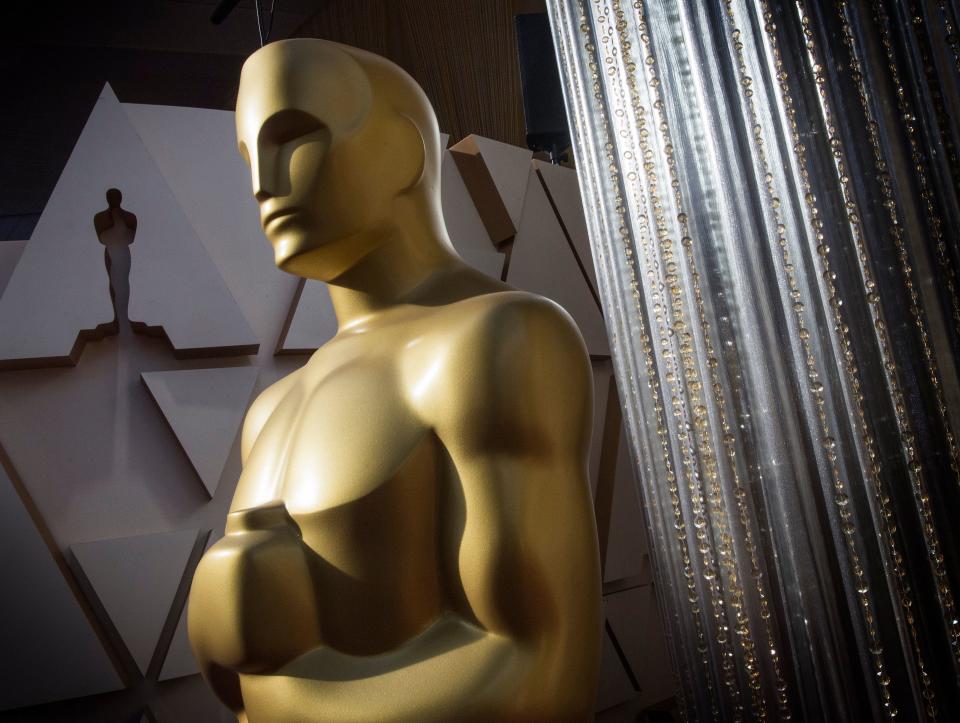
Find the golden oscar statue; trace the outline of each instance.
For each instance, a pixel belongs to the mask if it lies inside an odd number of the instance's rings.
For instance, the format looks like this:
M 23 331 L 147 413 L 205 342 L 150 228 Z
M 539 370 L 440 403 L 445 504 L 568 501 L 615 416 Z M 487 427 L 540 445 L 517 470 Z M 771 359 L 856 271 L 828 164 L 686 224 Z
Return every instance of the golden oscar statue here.
M 249 165 L 262 224 L 280 269 L 329 284 L 339 332 L 301 368 L 262 392 L 245 417 L 241 444 L 243 469 L 226 523 L 226 535 L 204 555 L 193 582 L 188 617 L 191 644 L 208 684 L 240 720 L 254 723 L 332 721 L 515 721 L 584 720 L 590 715 L 597 680 L 601 632 L 599 563 L 586 460 L 592 413 L 590 365 L 579 331 L 558 305 L 483 276 L 463 263 L 450 244 L 441 215 L 439 178 L 441 151 L 435 114 L 422 90 L 403 70 L 379 56 L 331 42 L 300 38 L 268 44 L 250 57 L 243 66 L 236 115 L 239 150 Z

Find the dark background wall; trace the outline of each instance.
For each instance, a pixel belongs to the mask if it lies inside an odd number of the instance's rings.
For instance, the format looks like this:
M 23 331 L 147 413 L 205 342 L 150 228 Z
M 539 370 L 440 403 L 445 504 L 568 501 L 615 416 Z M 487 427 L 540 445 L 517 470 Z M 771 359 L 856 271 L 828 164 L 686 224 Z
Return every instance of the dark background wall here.
M 97 2 L 48 2 L 4 3 L 2 25 L 10 39 L 0 49 L 0 75 L 4 80 L 4 113 L 0 115 L 0 239 L 28 239 L 104 82 L 110 83 L 121 101 L 229 109 L 234 105 L 240 68 L 246 56 L 259 46 L 252 0 L 243 0 L 223 24 L 214 27 L 208 20 L 217 0 L 101 0 Z M 457 140 L 472 132 L 516 145 L 524 145 L 523 116 L 513 14 L 542 8 L 540 0 L 278 0 L 272 39 L 297 36 L 326 38 L 365 48 L 396 61 L 420 82 L 436 108 L 441 129 Z

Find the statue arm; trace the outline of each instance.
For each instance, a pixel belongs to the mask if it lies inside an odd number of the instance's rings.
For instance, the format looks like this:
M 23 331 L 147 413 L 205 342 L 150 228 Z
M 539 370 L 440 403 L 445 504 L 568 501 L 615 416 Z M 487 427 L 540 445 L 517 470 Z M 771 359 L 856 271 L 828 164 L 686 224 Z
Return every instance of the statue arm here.
M 599 567 L 595 529 L 585 460 L 592 416 L 589 362 L 578 333 L 565 314 L 548 302 L 527 298 L 488 313 L 475 329 L 445 351 L 452 373 L 415 403 L 425 420 L 430 420 L 449 455 L 451 473 L 441 512 L 446 526 L 440 544 L 448 597 L 447 610 L 430 628 L 387 655 L 353 656 L 320 646 L 268 676 L 241 675 L 242 686 L 251 720 L 383 720 L 585 720 L 591 712 L 598 666 L 601 628 Z
M 465 523 L 460 543 L 453 548 L 463 596 L 459 609 L 464 616 L 473 616 L 482 629 L 507 639 L 518 662 L 509 682 L 495 693 L 510 703 L 515 717 L 524 720 L 584 720 L 591 714 L 599 662 L 601 634 L 599 554 L 587 467 L 592 417 L 592 381 L 588 356 L 578 330 L 565 311 L 545 299 L 518 294 L 517 298 L 495 307 L 484 320 L 477 344 L 463 344 L 458 369 L 471 369 L 470 395 L 463 398 L 464 409 L 452 419 L 445 444 L 461 482 Z M 448 389 L 440 400 L 458 398 L 456 386 Z
M 234 607 L 244 599 L 237 585 L 256 577 L 267 577 L 266 586 L 273 590 L 295 583 L 302 575 L 290 574 L 284 563 L 301 560 L 299 534 L 283 506 L 253 480 L 241 479 L 232 501 L 224 537 L 202 557 L 193 580 L 187 616 L 191 646 L 201 672 L 217 697 L 245 722 L 246 718 L 236 665 L 224 664 L 229 661 L 249 663 L 256 659 L 269 668 L 269 660 L 287 661 L 310 646 L 310 638 L 316 636 L 314 611 L 299 589 L 297 593 L 283 595 L 285 612 L 281 619 L 300 631 L 313 631 L 276 651 L 272 629 L 264 631 L 268 640 L 255 640 L 257 629 L 246 622 L 261 615 L 249 603 L 243 615 Z M 244 467 L 265 423 L 295 380 L 295 371 L 261 392 L 246 413 L 241 435 L 241 459 Z M 268 549 L 277 543 L 296 554 L 281 556 L 280 566 L 271 564 Z M 291 618 L 291 608 L 298 610 L 299 626 Z

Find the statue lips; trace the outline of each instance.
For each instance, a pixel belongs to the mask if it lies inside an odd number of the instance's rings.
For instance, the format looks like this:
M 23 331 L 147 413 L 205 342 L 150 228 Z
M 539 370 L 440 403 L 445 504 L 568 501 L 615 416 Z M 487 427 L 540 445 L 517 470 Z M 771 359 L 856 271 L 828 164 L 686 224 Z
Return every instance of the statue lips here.
M 283 219 L 295 214 L 299 213 L 301 209 L 297 207 L 285 207 L 271 210 L 263 219 L 262 225 L 265 231 L 272 223 L 278 220 Z

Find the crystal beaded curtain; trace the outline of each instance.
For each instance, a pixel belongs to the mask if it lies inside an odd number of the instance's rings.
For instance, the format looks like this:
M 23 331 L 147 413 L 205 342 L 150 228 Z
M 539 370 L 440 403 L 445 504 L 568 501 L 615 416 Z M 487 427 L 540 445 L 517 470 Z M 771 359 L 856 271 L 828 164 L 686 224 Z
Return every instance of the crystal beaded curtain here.
M 855 721 L 890 718 L 960 720 L 960 565 L 960 469 L 957 355 L 960 350 L 958 156 L 960 125 L 960 7 L 952 0 L 919 2 L 870 0 L 779 2 L 760 0 L 548 0 L 614 359 L 652 537 L 659 594 L 670 636 L 682 706 L 689 720 L 777 719 Z

